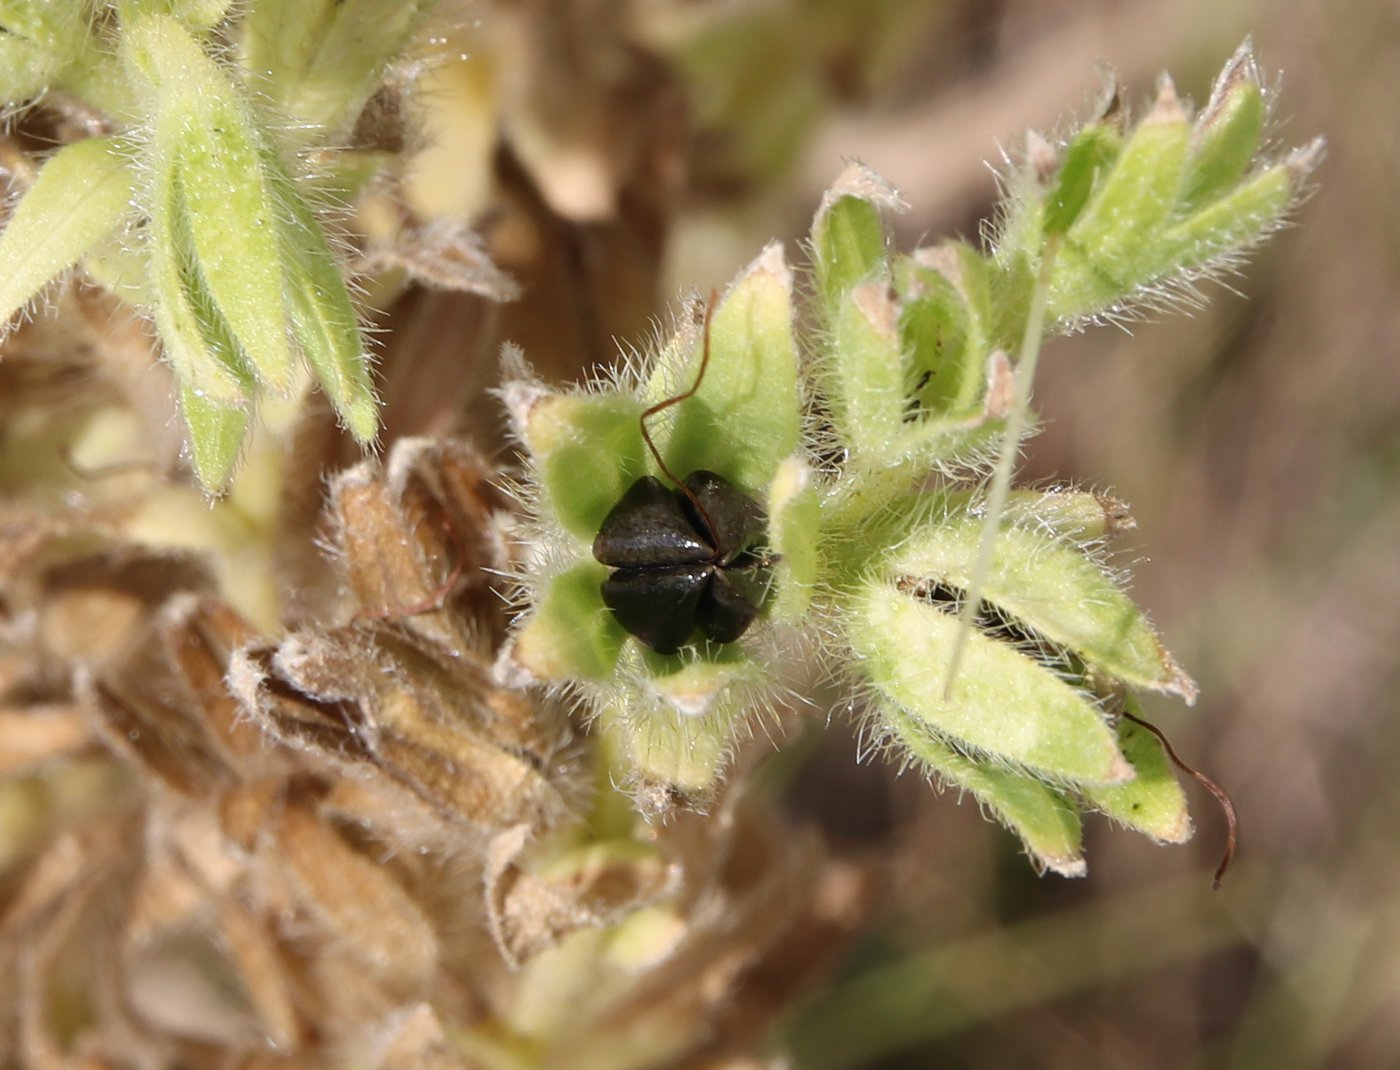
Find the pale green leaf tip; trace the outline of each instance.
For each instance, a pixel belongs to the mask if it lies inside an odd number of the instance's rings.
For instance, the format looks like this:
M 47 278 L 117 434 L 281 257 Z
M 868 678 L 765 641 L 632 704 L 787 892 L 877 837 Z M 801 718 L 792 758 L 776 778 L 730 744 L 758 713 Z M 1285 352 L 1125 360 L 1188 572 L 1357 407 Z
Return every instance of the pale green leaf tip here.
M 761 315 L 774 313 L 785 314 L 790 298 L 793 280 L 791 271 L 786 261 L 783 242 L 774 241 L 769 243 L 762 251 L 741 273 L 725 294 L 716 313 L 717 317 L 726 305 L 737 298 L 750 298 L 760 302 Z M 775 280 L 779 288 L 775 291 L 768 284 Z
M 1258 89 L 1261 85 L 1261 78 L 1254 52 L 1252 38 L 1246 37 L 1224 66 L 1214 82 L 1208 103 L 1202 111 L 1199 121 L 1201 127 L 1208 127 L 1226 104 L 1230 97 L 1242 88 L 1251 87 Z
M 377 436 L 379 427 L 378 414 L 378 403 L 372 391 L 367 388 L 355 392 L 351 398 L 337 406 L 341 419 L 356 441 L 362 445 L 368 445 L 374 442 Z
M 816 215 L 818 223 L 842 197 L 854 197 L 871 203 L 879 208 L 895 213 L 907 211 L 908 205 L 894 185 L 862 162 L 853 159 L 847 161 L 846 165 L 833 184 L 824 194 Z
M 1034 859 L 1047 869 L 1063 877 L 1070 878 L 1082 878 L 1087 876 L 1087 864 L 1083 856 L 1078 854 L 1068 855 L 1053 855 L 1036 852 L 1032 846 L 1027 844 L 1027 849 L 1031 851 Z
M 1295 191 L 1302 188 L 1325 156 L 1326 146 L 1326 137 L 1319 136 L 1307 143 L 1291 151 L 1284 159 L 1282 164 L 1290 178 Z
M 704 719 L 716 711 L 716 707 L 732 697 L 732 689 L 741 686 L 761 671 L 759 666 L 745 657 L 726 651 L 725 658 L 713 660 L 703 657 L 676 665 L 676 656 L 654 656 L 648 652 L 642 655 L 649 672 L 649 685 L 668 707 L 685 718 Z
M 181 392 L 182 407 L 189 436 L 189 453 L 191 464 L 200 485 L 207 493 L 218 493 L 226 487 L 238 462 L 250 420 L 249 414 L 241 408 L 228 406 L 211 399 L 188 387 L 182 387 Z

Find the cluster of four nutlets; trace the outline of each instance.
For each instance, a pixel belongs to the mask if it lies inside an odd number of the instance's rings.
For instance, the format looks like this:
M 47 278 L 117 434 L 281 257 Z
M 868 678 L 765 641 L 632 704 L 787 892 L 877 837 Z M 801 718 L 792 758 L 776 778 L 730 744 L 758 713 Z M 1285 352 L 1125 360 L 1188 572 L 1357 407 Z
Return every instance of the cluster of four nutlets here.
M 767 519 L 760 505 L 717 473 L 701 469 L 679 480 L 665 463 L 647 431 L 646 421 L 652 416 L 694 395 L 705 377 L 710 355 L 710 321 L 716 299 L 713 294 L 706 315 L 701 364 L 695 382 L 688 390 L 654 405 L 639 416 L 642 435 L 659 467 L 677 488 L 673 491 L 654 475 L 638 478 L 605 517 L 592 546 L 593 557 L 614 569 L 601 585 L 603 601 L 626 631 L 660 654 L 675 654 L 698 630 L 705 639 L 721 644 L 736 641 L 758 616 L 770 583 L 772 558 L 762 545 Z

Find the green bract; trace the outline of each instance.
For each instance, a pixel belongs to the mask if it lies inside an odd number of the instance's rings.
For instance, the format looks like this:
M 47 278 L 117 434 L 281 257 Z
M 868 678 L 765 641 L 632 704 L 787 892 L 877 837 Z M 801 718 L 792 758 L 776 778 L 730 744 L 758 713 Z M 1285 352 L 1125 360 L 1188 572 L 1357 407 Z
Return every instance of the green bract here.
M 585 699 L 616 760 L 615 774 L 651 809 L 679 797 L 704 800 L 735 741 L 812 663 L 844 686 L 871 722 L 866 732 L 903 763 L 972 796 L 1019 836 L 1038 865 L 1068 874 L 1082 873 L 1080 813 L 1096 810 L 1159 841 L 1179 842 L 1191 834 L 1184 798 L 1157 739 L 1127 718 L 1139 688 L 1195 699 L 1195 688 L 1107 563 L 1107 539 L 1132 523 L 1120 502 L 1086 493 L 1013 491 L 993 506 L 984 484 L 990 453 L 1007 427 L 1023 427 L 1028 374 L 1044 332 L 1064 330 L 1187 284 L 1261 237 L 1293 202 L 1316 147 L 1278 164 L 1256 164 L 1263 111 L 1258 79 L 1246 48 L 1230 62 L 1205 112 L 1194 122 L 1165 79 L 1152 111 L 1133 129 L 1105 116 L 1056 145 L 1034 138 L 1024 168 L 1013 174 L 991 253 L 957 242 L 900 255 L 891 248 L 886 216 L 902 204 L 887 182 L 852 164 L 822 201 L 810 235 L 811 305 L 798 316 L 781 248 L 770 246 L 731 286 L 711 315 L 709 363 L 699 383 L 704 333 L 691 314 L 657 355 L 583 388 L 559 394 L 531 379 L 521 363 L 505 394 L 527 460 L 526 613 L 501 661 L 507 676 L 567 686 Z M 609 572 L 590 553 L 603 518 L 641 475 L 668 478 L 644 445 L 639 418 L 650 406 L 679 397 L 648 422 L 665 465 L 680 480 L 699 467 L 715 471 L 764 505 L 770 587 L 757 624 L 729 645 L 695 639 L 674 656 L 658 656 L 618 625 L 599 590 Z

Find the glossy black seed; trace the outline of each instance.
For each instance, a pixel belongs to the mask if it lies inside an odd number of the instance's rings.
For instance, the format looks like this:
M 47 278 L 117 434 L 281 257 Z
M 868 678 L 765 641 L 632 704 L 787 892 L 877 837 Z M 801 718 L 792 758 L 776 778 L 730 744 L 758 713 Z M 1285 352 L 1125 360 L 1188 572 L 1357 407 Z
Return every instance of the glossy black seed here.
M 606 516 L 593 543 L 593 556 L 602 563 L 619 567 L 651 567 L 696 563 L 713 559 L 716 549 L 703 536 L 704 527 L 690 520 L 686 507 L 681 503 L 687 500 L 654 477 L 646 476 L 637 480 Z
M 766 529 L 766 516 L 756 502 L 715 473 L 698 469 L 684 480 L 687 490 L 669 490 L 660 480 L 646 476 L 634 483 L 605 518 L 592 548 L 596 559 L 617 569 L 602 583 L 602 598 L 624 629 L 661 654 L 675 653 L 697 629 L 711 641 L 726 643 L 739 639 L 760 612 L 769 577 L 753 550 Z
M 717 553 L 717 565 L 726 566 L 761 538 L 766 527 L 766 515 L 756 502 L 717 474 L 706 470 L 697 470 L 685 478 L 684 483 L 695 495 L 714 529 L 710 534 L 712 543 Z M 695 504 L 682 494 L 680 498 L 688 513 L 693 516 L 697 530 L 703 533 L 708 530 L 704 518 L 696 514 Z
M 658 653 L 674 654 L 689 638 L 695 628 L 697 610 L 715 571 L 712 565 L 704 563 L 658 568 L 619 568 L 602 583 L 602 598 L 624 628 Z
M 733 642 L 743 634 L 759 613 L 766 590 L 768 576 L 765 571 L 755 566 L 747 568 L 716 568 L 697 608 L 697 623 L 702 633 L 713 641 L 721 643 Z

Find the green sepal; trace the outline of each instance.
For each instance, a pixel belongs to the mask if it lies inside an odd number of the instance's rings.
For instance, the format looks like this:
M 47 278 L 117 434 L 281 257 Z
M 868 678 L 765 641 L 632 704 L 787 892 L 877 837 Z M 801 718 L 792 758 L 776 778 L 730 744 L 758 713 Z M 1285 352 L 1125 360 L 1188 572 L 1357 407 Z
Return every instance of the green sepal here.
M 511 400 L 518 432 L 528 449 L 550 510 L 567 531 L 590 544 L 610 511 L 636 479 L 648 472 L 645 446 L 638 426 L 642 405 L 628 394 L 568 395 L 524 389 Z
M 962 365 L 978 365 L 996 348 L 1006 349 L 1019 340 L 1018 329 L 1029 303 L 1030 280 L 991 260 L 966 242 L 950 241 L 939 246 L 916 249 L 911 257 L 912 265 L 938 273 L 951 284 L 961 300 L 966 322 L 965 352 L 960 359 Z M 967 366 L 960 374 L 961 387 L 959 411 L 965 411 L 978 392 L 976 382 L 977 372 Z M 929 283 L 922 275 L 915 277 L 906 270 L 900 273 L 906 281 L 900 293 L 906 299 L 917 296 L 919 285 Z
M 294 2 L 256 2 L 240 25 L 241 61 L 280 110 L 299 126 L 315 129 L 317 141 L 344 139 L 368 100 L 381 83 L 387 65 L 400 55 L 434 4 L 434 0 L 298 0 Z
M 4 0 L 0 5 L 0 103 L 6 109 L 26 102 L 59 81 L 91 44 L 88 28 L 91 15 L 87 0 Z
M 833 421 L 854 465 L 865 468 L 883 468 L 897 451 L 897 442 L 904 430 L 903 419 L 908 406 L 901 340 L 898 328 L 898 309 L 886 281 L 863 282 L 844 296 L 831 318 L 829 384 Z
M 1061 783 L 1117 784 L 1132 776 L 1132 770 L 1119 751 L 1112 731 L 1096 707 L 1085 695 L 1010 644 L 993 640 L 975 631 L 967 637 L 961 670 L 951 695 L 945 690 L 946 674 L 960 625 L 957 617 L 874 578 L 851 594 L 846 635 L 860 660 L 859 671 L 875 691 L 938 734 L 990 760 L 1011 763 Z
M 1188 154 L 1191 131 L 1189 122 L 1169 83 L 1164 81 L 1154 110 L 1135 128 L 1113 165 L 1069 229 L 1057 259 L 1048 304 L 1050 320 L 1075 322 L 1122 301 L 1140 287 L 1179 267 L 1162 256 L 1157 237 L 1177 206 Z
M 988 343 L 983 330 L 949 275 L 912 257 L 903 259 L 896 272 L 896 284 L 902 299 L 899 317 L 900 337 L 909 359 L 907 390 L 920 415 L 967 415 L 976 409 L 985 384 L 984 369 Z M 963 252 L 954 246 L 925 252 L 927 256 L 940 258 L 955 272 Z
M 768 492 L 768 546 L 775 559 L 772 565 L 775 592 L 766 608 L 774 619 L 788 623 L 800 623 L 810 605 L 820 568 L 821 509 L 820 496 L 807 466 L 795 457 L 781 463 Z
M 251 111 L 240 90 L 175 17 L 163 15 L 128 16 L 121 42 L 130 70 L 141 72 L 152 88 L 153 129 L 146 150 L 152 180 L 149 201 L 152 220 L 153 268 L 161 277 L 154 289 L 158 303 L 172 305 L 177 277 L 195 289 L 224 322 L 236 345 L 240 365 L 262 384 L 284 393 L 291 388 L 294 367 L 287 327 L 277 221 L 278 206 L 264 166 L 266 152 Z
M 993 349 L 994 327 L 991 320 L 991 274 L 986 259 L 963 243 L 951 243 L 938 248 L 920 250 L 896 266 L 896 284 L 901 300 L 899 331 L 904 360 L 904 395 L 899 426 L 893 436 L 889 457 L 899 459 L 913 477 L 941 462 L 963 455 L 990 436 L 1005 416 L 1012 389 L 1008 360 Z
M 113 138 L 97 138 L 74 142 L 58 150 L 41 168 L 32 186 L 19 200 L 0 239 L 0 262 L 6 266 L 0 281 L 0 326 L 6 323 L 50 281 L 71 266 L 124 224 L 130 210 L 132 179 L 130 167 Z
M 1243 178 L 1249 168 L 1262 136 L 1267 108 L 1250 46 L 1247 41 L 1230 60 L 1215 83 L 1210 100 L 1196 123 L 1183 190 L 1183 204 L 1189 209 L 1198 207 L 1221 195 Z
M 233 4 L 233 0 L 122 0 L 120 7 L 123 17 L 129 21 L 137 15 L 167 16 L 176 20 L 188 29 L 198 32 L 208 31 L 225 18 Z M 272 5 L 277 6 L 297 6 L 293 5 Z
M 1114 820 L 1159 842 L 1178 844 L 1190 839 L 1194 831 L 1189 815 L 1185 793 L 1175 775 L 1162 744 L 1149 730 L 1125 717 L 1120 719 L 1117 728 L 1120 749 L 1136 771 L 1136 776 L 1125 784 L 1108 787 L 1081 787 L 1079 791 L 1089 805 Z M 1128 708 L 1133 711 L 1137 706 L 1130 698 Z
M 940 740 L 928 727 L 902 709 L 884 705 L 876 713 L 898 747 L 920 769 L 943 784 L 971 793 L 981 807 L 1019 838 L 1038 866 L 1069 877 L 1084 876 L 1086 869 L 1082 854 L 1082 826 L 1077 810 L 1065 795 L 1039 780 L 1009 768 L 967 756 Z
M 811 232 L 811 258 L 819 295 L 825 307 L 825 317 L 830 317 L 842 295 L 861 282 L 885 276 L 888 272 L 888 234 L 884 216 L 884 210 L 899 210 L 902 206 L 897 193 L 885 180 L 859 163 L 851 163 L 826 193 L 814 219 Z
M 997 535 L 994 557 L 982 592 L 983 600 L 1051 642 L 1075 653 L 1091 666 L 1130 685 L 1155 689 L 1194 698 L 1196 687 L 1167 651 L 1139 607 L 1097 566 L 1077 549 L 1034 530 L 1005 525 Z M 983 527 L 981 517 L 953 515 L 908 537 L 887 564 L 895 575 L 936 582 L 961 590 L 968 589 Z
M 294 337 L 301 352 L 345 427 L 363 444 L 374 440 L 378 427 L 378 405 L 370 378 L 364 341 L 343 274 L 333 258 L 323 229 L 288 173 L 269 148 L 262 161 L 274 196 L 280 206 L 280 250 L 285 275 L 286 301 Z
M 546 681 L 577 679 L 602 682 L 611 678 L 627 635 L 602 601 L 600 589 L 609 569 L 594 561 L 586 560 L 552 578 L 514 640 L 511 658 L 533 678 Z
M 179 193 L 194 256 L 208 292 L 231 328 L 260 383 L 282 394 L 292 388 L 294 365 L 283 298 L 283 276 L 278 250 L 275 206 L 263 175 L 256 135 L 239 121 L 248 117 L 225 103 L 206 98 L 198 123 L 192 115 L 180 117 L 174 143 L 166 149 L 173 153 Z M 157 140 L 163 138 L 158 122 Z
M 0 35 L 0 104 L 8 108 L 24 103 L 37 95 L 54 80 L 55 74 L 63 65 L 62 57 L 50 53 L 37 42 L 9 33 Z
M 187 385 L 180 386 L 181 407 L 189 435 L 189 454 L 192 467 L 201 486 L 210 491 L 221 489 L 227 485 L 237 464 L 250 420 L 249 414 L 243 408 L 226 405 L 202 395 Z
M 669 709 L 689 717 L 708 716 L 717 709 L 742 706 L 738 699 L 752 685 L 761 681 L 763 669 L 745 654 L 739 644 L 717 644 L 703 642 L 683 653 L 668 655 L 659 654 L 637 643 L 629 656 L 637 659 L 647 680 L 649 691 L 664 701 Z
M 620 765 L 644 809 L 656 808 L 642 797 L 654 797 L 657 789 L 666 797 L 678 794 L 694 803 L 709 797 L 732 751 L 735 733 L 763 679 L 765 671 L 747 657 L 736 643 L 723 646 L 702 644 L 683 655 L 658 655 L 636 642 L 624 649 L 617 670 L 605 693 L 592 702 L 605 731 L 612 736 Z
M 801 402 L 792 315 L 792 278 L 779 243 L 767 247 L 730 288 L 710 322 L 710 357 L 706 373 L 694 395 L 674 407 L 674 418 L 669 435 L 663 433 L 664 416 L 658 416 L 653 433 L 669 467 L 681 478 L 700 468 L 720 474 L 752 496 L 765 491 L 780 463 L 796 451 L 800 432 Z M 680 367 L 659 365 L 647 390 L 651 395 L 664 383 L 679 383 L 673 394 L 693 384 L 700 354 Z
M 1104 123 L 1093 123 L 1078 131 L 1063 151 L 1061 162 L 1053 184 L 1045 197 L 1042 231 L 1045 236 L 1063 235 L 1076 222 L 1104 174 L 1113 163 L 1122 149 L 1122 137 L 1116 129 Z
M 150 295 L 155 303 L 152 312 L 161 341 L 162 352 L 171 365 L 181 386 L 212 404 L 225 408 L 244 407 L 252 401 L 254 378 L 243 351 L 205 285 L 194 253 L 178 174 L 172 166 L 156 166 L 148 188 L 149 233 L 147 241 Z
M 674 793 L 695 802 L 710 796 L 733 747 L 731 718 L 724 716 L 689 717 L 676 711 L 657 696 L 649 701 L 631 705 L 625 711 L 605 705 L 598 714 L 606 730 L 614 736 L 621 763 L 633 790 L 663 788 L 667 795 Z
M 1120 532 L 1132 529 L 1136 525 L 1125 503 L 1104 494 L 1066 489 L 1048 491 L 1016 490 L 1010 491 L 1003 522 L 1034 531 L 1040 531 L 1053 538 L 1066 540 L 1084 547 L 1093 547 Z M 964 506 L 972 503 L 974 497 L 968 491 L 949 496 L 950 503 Z
M 1183 266 L 1205 263 L 1250 243 L 1276 225 L 1296 197 L 1302 175 L 1286 161 L 1250 177 L 1231 191 L 1165 231 L 1160 242 L 1163 256 Z
M 150 284 L 150 272 L 147 244 L 142 234 L 136 228 L 124 227 L 107 236 L 87 251 L 80 261 L 80 267 L 92 281 L 133 306 L 145 308 L 153 307 L 154 299 Z

